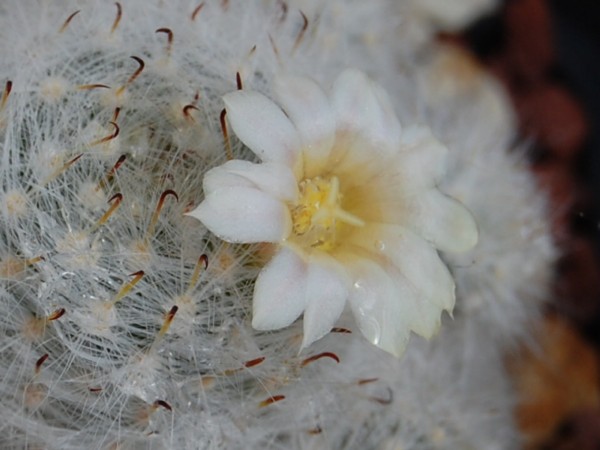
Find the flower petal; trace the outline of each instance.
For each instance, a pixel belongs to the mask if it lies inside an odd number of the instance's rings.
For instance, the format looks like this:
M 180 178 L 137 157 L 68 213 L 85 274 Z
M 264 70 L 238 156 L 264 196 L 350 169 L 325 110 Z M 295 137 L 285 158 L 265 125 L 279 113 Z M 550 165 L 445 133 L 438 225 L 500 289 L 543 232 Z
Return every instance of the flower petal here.
M 475 220 L 469 211 L 458 201 L 442 193 L 436 189 L 431 189 L 418 195 L 404 199 L 405 203 L 402 215 L 398 217 L 399 223 L 409 228 L 429 241 L 437 248 L 442 251 L 455 252 L 462 252 L 467 251 L 474 247 L 478 240 L 478 230 Z
M 309 78 L 293 76 L 287 76 L 276 79 L 275 91 L 281 105 L 294 124 L 301 138 L 304 164 L 304 177 L 311 178 L 318 175 L 327 161 L 335 139 L 336 121 L 328 97 L 318 84 Z
M 381 87 L 372 81 L 363 73 L 357 70 L 349 69 L 341 74 L 334 83 L 332 95 L 332 104 L 336 115 L 338 130 L 345 130 L 353 134 L 357 134 L 369 141 L 371 147 L 380 151 L 395 152 L 401 135 L 401 127 L 387 94 Z
M 451 311 L 455 301 L 455 288 L 454 281 L 449 271 L 433 247 L 417 235 L 399 226 L 379 224 L 369 224 L 352 235 L 352 243 L 367 251 L 369 257 L 378 262 L 394 282 L 398 293 L 399 301 L 407 304 L 405 312 L 410 319 L 409 327 L 417 333 L 428 338 L 436 332 L 440 322 L 441 310 Z
M 333 257 L 321 252 L 314 252 L 309 259 L 306 290 L 307 305 L 304 315 L 304 335 L 301 349 L 302 349 L 329 333 L 343 311 L 349 292 L 351 281 L 343 267 Z
M 223 97 L 226 106 L 227 116 L 232 128 L 240 140 L 247 146 L 263 161 L 280 162 L 292 168 L 296 165 L 300 148 L 300 141 L 296 129 L 280 108 L 264 95 L 254 91 L 239 90 L 228 94 Z
M 437 333 L 441 324 L 441 317 L 442 309 L 431 301 L 421 296 L 415 285 L 399 270 L 394 266 L 386 266 L 386 271 L 395 284 L 400 301 L 404 304 L 404 312 L 407 318 L 409 328 L 417 334 L 425 338 L 429 339 Z
M 431 338 L 440 329 L 442 308 L 422 296 L 409 279 L 391 262 L 375 253 L 370 253 L 359 258 L 350 259 L 348 265 L 354 277 L 353 293 L 354 311 L 365 315 L 365 317 L 356 316 L 357 321 L 364 323 L 369 320 L 371 327 L 375 327 L 375 332 L 379 333 L 380 346 L 388 351 L 396 346 L 401 350 L 406 331 L 398 330 L 389 330 L 388 327 L 404 327 L 427 339 Z M 380 314 L 386 314 L 387 308 L 396 315 L 382 319 Z M 368 267 L 369 262 L 379 267 L 384 274 L 380 273 L 373 267 Z M 359 305 L 358 302 L 368 305 L 361 310 L 357 309 Z M 359 290 L 362 285 L 368 287 L 361 292 L 356 292 L 357 286 Z M 385 346 L 381 344 L 384 335 L 386 340 Z M 384 308 L 384 312 L 378 311 L 378 307 Z M 378 336 L 371 331 L 369 336 Z M 395 339 L 400 339 L 399 343 L 395 343 Z M 390 322 L 391 318 L 398 323 Z M 380 327 L 377 331 L 376 325 Z
M 289 209 L 285 204 L 260 190 L 246 187 L 228 187 L 212 191 L 197 208 L 188 214 L 199 220 L 211 231 L 220 238 L 229 242 L 243 243 L 266 242 L 279 242 L 290 234 L 292 225 Z
M 359 328 L 367 340 L 398 357 L 403 353 L 410 334 L 410 321 L 412 314 L 407 311 L 411 302 L 406 298 L 401 296 L 394 282 L 386 272 L 377 264 L 365 258 L 355 258 L 347 265 L 353 276 L 354 284 L 350 294 L 349 301 Z
M 404 129 L 400 143 L 400 150 L 396 159 L 396 170 L 399 174 L 403 184 L 404 192 L 417 189 L 431 188 L 437 185 L 441 180 L 446 171 L 446 161 L 448 150 L 444 145 L 435 138 L 429 128 L 421 126 L 411 126 Z
M 288 326 L 296 320 L 305 308 L 307 302 L 306 291 L 308 268 L 304 260 L 291 248 L 283 247 L 271 260 L 260 273 L 256 281 L 254 292 L 252 327 L 258 330 L 274 330 Z
M 268 163 L 256 164 L 248 161 L 238 160 L 233 160 L 225 163 L 208 171 L 204 177 L 203 184 L 205 195 L 215 191 L 224 187 L 253 187 L 284 201 L 295 201 L 298 195 L 298 185 L 294 175 L 288 167 L 282 164 L 276 163 Z
M 224 168 L 225 164 L 221 166 L 215 167 L 206 172 L 203 179 L 203 188 L 205 197 L 216 191 L 224 188 L 239 187 L 253 188 L 257 189 L 259 187 L 255 185 L 247 178 L 238 174 L 230 172 Z

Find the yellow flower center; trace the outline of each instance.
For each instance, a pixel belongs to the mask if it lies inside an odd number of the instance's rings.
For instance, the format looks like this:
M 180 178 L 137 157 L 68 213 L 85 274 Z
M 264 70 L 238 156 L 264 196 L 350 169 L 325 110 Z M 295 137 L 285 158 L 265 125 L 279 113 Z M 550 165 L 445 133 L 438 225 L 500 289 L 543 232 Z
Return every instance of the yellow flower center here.
M 343 210 L 341 205 L 342 195 L 340 191 L 338 178 L 334 176 L 328 179 L 319 176 L 303 180 L 299 183 L 300 197 L 299 203 L 291 208 L 293 226 L 294 240 L 304 247 L 311 247 L 327 251 L 333 249 L 336 244 L 336 237 L 342 224 L 360 227 L 366 225 L 363 220 L 348 212 Z

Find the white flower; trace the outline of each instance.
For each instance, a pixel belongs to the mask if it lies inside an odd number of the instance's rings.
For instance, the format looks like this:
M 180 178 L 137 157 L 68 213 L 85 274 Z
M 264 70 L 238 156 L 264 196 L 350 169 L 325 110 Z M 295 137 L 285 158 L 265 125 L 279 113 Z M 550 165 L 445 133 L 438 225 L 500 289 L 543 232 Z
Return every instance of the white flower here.
M 304 312 L 304 331 L 303 348 L 328 333 L 339 317 L 348 300 L 362 334 L 374 344 L 396 355 L 402 354 L 410 331 L 429 338 L 438 330 L 442 310 L 452 310 L 455 298 L 453 277 L 435 251 L 465 251 L 476 245 L 478 234 L 473 217 L 461 204 L 441 193 L 435 186 L 444 172 L 446 148 L 433 137 L 427 128 L 412 127 L 402 130 L 385 92 L 360 72 L 348 69 L 337 79 L 328 97 L 312 79 L 289 77 L 277 81 L 276 92 L 282 109 L 259 92 L 240 90 L 224 96 L 229 122 L 237 135 L 262 161 L 262 165 L 235 159 L 209 171 L 204 178 L 205 200 L 190 214 L 201 221 L 214 233 L 226 241 L 242 243 L 268 242 L 279 244 L 278 251 L 256 279 L 253 303 L 253 328 L 261 330 L 273 330 L 288 326 Z

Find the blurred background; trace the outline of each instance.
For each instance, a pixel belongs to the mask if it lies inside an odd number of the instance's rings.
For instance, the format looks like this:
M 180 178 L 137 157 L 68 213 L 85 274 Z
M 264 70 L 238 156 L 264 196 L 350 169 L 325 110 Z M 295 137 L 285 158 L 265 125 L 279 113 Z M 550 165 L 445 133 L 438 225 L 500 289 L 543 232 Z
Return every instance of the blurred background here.
M 507 359 L 520 396 L 520 403 L 516 415 L 529 449 L 600 450 L 600 194 L 600 51 L 600 3 L 596 0 L 506 0 L 494 11 L 457 33 L 444 34 L 439 37 L 467 49 L 493 74 L 502 82 L 510 96 L 519 120 L 520 139 L 531 143 L 531 167 L 541 186 L 549 194 L 555 239 L 563 252 L 556 269 L 556 281 L 537 340 Z

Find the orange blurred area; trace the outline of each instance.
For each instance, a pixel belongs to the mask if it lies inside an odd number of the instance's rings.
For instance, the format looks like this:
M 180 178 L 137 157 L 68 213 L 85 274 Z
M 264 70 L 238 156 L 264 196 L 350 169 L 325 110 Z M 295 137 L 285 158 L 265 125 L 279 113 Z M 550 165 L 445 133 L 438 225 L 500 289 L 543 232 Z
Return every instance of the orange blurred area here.
M 541 326 L 537 333 L 534 345 L 524 350 L 519 355 L 509 359 L 508 365 L 515 384 L 519 400 L 515 415 L 518 424 L 523 433 L 526 449 L 572 448 L 583 449 L 597 449 L 597 441 L 586 442 L 582 433 L 569 433 L 568 428 L 576 428 L 577 424 L 571 423 L 581 416 L 589 420 L 589 416 L 600 415 L 600 361 L 595 351 L 577 332 L 567 321 L 551 314 Z

